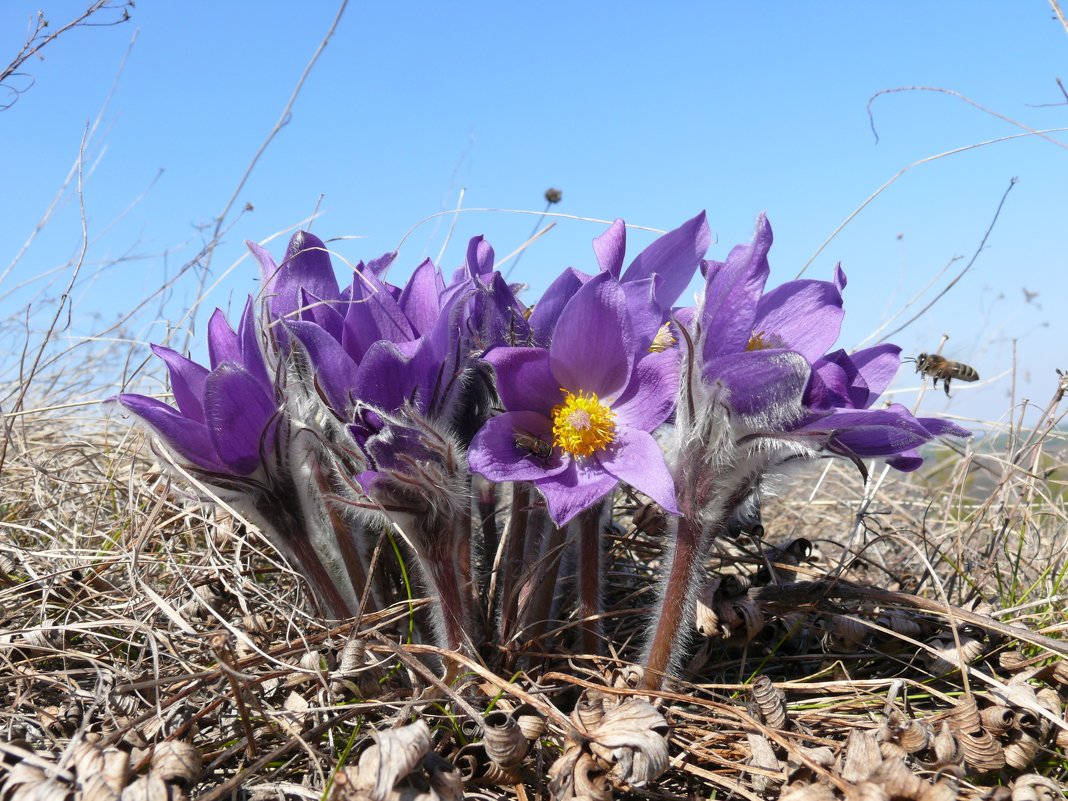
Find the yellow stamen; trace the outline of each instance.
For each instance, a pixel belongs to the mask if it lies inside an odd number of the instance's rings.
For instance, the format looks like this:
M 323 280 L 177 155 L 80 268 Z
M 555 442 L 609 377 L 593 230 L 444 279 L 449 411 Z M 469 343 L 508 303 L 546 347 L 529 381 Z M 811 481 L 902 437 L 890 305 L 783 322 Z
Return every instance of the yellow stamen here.
M 552 408 L 553 430 L 553 443 L 573 456 L 584 457 L 604 448 L 615 439 L 615 414 L 610 407 L 600 402 L 595 394 L 580 391 L 577 395 L 562 389 L 564 401 Z
M 670 323 L 664 323 L 658 330 L 652 343 L 649 348 L 649 352 L 662 352 L 673 346 L 676 341 L 670 329 Z
M 753 333 L 746 347 L 746 351 L 752 351 L 770 349 L 781 349 L 789 347 L 781 338 L 774 334 L 768 334 L 762 331 L 758 331 Z

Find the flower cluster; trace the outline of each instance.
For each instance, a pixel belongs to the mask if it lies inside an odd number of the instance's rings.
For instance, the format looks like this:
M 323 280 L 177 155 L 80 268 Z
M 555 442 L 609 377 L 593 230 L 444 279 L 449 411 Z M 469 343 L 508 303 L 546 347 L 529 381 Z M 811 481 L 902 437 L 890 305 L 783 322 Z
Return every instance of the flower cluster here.
M 446 648 L 476 651 L 489 642 L 507 643 L 548 615 L 563 547 L 578 551 L 580 614 L 593 615 L 598 604 L 600 515 L 621 483 L 645 494 L 671 517 L 670 546 L 646 662 L 647 684 L 671 671 L 707 542 L 756 506 L 763 481 L 792 463 L 830 457 L 883 458 L 900 471 L 919 467 L 921 445 L 943 435 L 968 436 L 948 421 L 915 417 L 900 405 L 872 408 L 900 365 L 900 349 L 888 344 L 851 353 L 833 348 L 842 322 L 845 274 L 837 267 L 831 281 L 793 281 L 767 290 L 771 228 L 761 215 L 752 242 L 733 248 L 723 262 L 704 260 L 711 239 L 703 213 L 653 242 L 626 266 L 626 228 L 620 220 L 594 240 L 595 274 L 568 268 L 530 306 L 494 267 L 494 250 L 479 236 L 469 242 L 465 263 L 448 278 L 428 259 L 399 287 L 385 278 L 396 253 L 356 266 L 349 282 L 340 286 L 325 243 L 306 231 L 294 236 L 281 263 L 256 244 L 248 244 L 261 267 L 262 295 L 258 305 L 250 296 L 235 332 L 217 310 L 208 327 L 210 370 L 165 347 L 153 346 L 168 368 L 176 407 L 140 395 L 120 394 L 117 401 L 145 423 L 172 459 L 253 520 L 307 579 L 324 615 L 340 619 L 391 599 L 389 581 L 371 573 L 369 555 L 379 537 L 399 532 L 411 548 L 435 597 L 435 635 Z M 678 308 L 679 298 L 699 272 L 705 282 L 696 307 Z M 512 500 L 506 526 L 497 520 L 498 498 Z

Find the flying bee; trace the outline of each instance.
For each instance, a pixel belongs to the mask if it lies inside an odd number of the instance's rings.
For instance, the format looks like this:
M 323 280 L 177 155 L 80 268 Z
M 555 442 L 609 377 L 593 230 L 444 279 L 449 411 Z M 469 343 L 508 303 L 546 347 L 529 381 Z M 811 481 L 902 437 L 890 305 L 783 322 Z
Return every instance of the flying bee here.
M 942 380 L 945 393 L 948 398 L 950 391 L 950 383 L 952 379 L 968 382 L 973 382 L 979 379 L 979 374 L 973 367 L 935 354 L 922 353 L 913 360 L 916 365 L 916 372 L 924 376 L 930 376 L 933 380 L 933 385 L 936 389 L 938 381 Z
M 530 433 L 520 429 L 513 430 L 514 443 L 517 448 L 541 459 L 546 459 L 550 457 L 552 452 L 552 445 L 545 441 Z

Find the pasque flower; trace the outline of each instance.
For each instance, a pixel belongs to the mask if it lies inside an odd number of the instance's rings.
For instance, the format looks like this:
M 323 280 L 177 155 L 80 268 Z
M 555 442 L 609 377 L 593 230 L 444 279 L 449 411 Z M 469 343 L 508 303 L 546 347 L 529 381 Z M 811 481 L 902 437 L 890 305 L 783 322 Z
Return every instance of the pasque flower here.
M 765 475 L 796 461 L 824 456 L 847 456 L 863 469 L 862 457 L 887 457 L 898 469 L 915 469 L 921 461 L 916 448 L 941 434 L 967 436 L 969 432 L 945 421 L 916 419 L 904 407 L 870 408 L 896 372 L 900 351 L 895 346 L 879 346 L 850 355 L 842 351 L 826 354 L 837 338 L 843 316 L 842 290 L 846 284 L 845 274 L 836 266 L 832 281 L 795 280 L 765 292 L 770 269 L 766 256 L 772 244 L 771 227 L 762 213 L 751 243 L 733 248 L 725 261 L 704 263 L 706 284 L 701 307 L 689 319 L 693 319 L 692 347 L 686 349 L 672 460 L 681 517 L 675 522 L 667 574 L 663 578 L 654 631 L 647 646 L 645 687 L 656 687 L 675 661 L 691 610 L 700 564 L 711 537 L 725 529 L 732 516 L 744 516 L 756 499 Z
M 671 510 L 675 509 L 673 485 L 659 445 L 650 433 L 668 418 L 676 392 L 677 357 L 674 352 L 651 353 L 638 346 L 625 292 L 607 271 L 583 284 L 561 311 L 549 347 L 497 347 L 484 356 L 496 373 L 496 387 L 506 411 L 488 421 L 473 439 L 468 456 L 471 469 L 492 481 L 532 481 L 545 498 L 551 517 L 560 526 L 608 494 L 622 479 Z
M 359 571 L 354 548 L 341 516 L 328 510 L 324 495 L 342 496 L 345 482 L 333 480 L 339 458 L 324 446 L 324 432 L 308 430 L 295 412 L 305 399 L 294 385 L 287 382 L 287 370 L 275 353 L 263 350 L 264 333 L 257 324 L 253 301 L 249 297 L 236 332 L 227 323 L 221 311 L 216 310 L 208 324 L 209 369 L 163 346 L 152 347 L 168 366 L 177 409 L 153 398 L 125 392 L 115 399 L 144 422 L 174 458 L 259 527 L 308 580 L 323 613 L 338 620 L 356 613 L 365 576 Z

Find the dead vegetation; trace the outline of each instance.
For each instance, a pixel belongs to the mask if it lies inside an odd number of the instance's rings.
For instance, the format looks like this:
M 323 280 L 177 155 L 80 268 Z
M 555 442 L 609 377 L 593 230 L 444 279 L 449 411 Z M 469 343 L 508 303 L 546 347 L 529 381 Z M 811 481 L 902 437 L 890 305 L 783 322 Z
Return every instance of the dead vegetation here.
M 97 416 L 28 411 L 12 427 L 0 489 L 0 798 L 331 798 L 338 799 L 787 797 L 792 798 L 1053 798 L 1068 786 L 1064 593 L 1068 536 L 1063 498 L 1063 440 L 1052 403 L 1032 430 L 1017 428 L 961 454 L 942 451 L 917 481 L 875 473 L 866 488 L 852 468 L 836 464 L 792 479 L 762 510 L 765 529 L 716 542 L 684 677 L 653 696 L 632 689 L 661 547 L 656 516 L 621 494 L 609 540 L 611 564 L 603 626 L 607 657 L 570 656 L 586 627 L 565 615 L 539 640 L 501 644 L 517 672 L 495 674 L 500 652 L 476 659 L 439 652 L 422 637 L 425 604 L 402 550 L 384 549 L 380 563 L 412 586 L 411 596 L 365 618 L 329 627 L 311 615 L 306 590 L 258 534 L 161 472 L 140 435 Z

